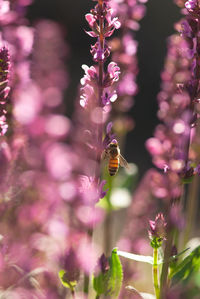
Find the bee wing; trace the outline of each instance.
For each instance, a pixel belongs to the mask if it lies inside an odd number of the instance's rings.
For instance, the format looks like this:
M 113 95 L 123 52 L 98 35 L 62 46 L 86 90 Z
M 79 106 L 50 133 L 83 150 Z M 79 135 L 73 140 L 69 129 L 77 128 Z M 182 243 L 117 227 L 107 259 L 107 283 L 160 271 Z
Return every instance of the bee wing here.
M 101 155 L 101 160 L 104 161 L 109 160 L 109 153 L 105 150 L 104 150 Z
M 129 168 L 128 162 L 126 161 L 124 157 L 120 154 L 119 159 L 120 166 L 127 168 Z

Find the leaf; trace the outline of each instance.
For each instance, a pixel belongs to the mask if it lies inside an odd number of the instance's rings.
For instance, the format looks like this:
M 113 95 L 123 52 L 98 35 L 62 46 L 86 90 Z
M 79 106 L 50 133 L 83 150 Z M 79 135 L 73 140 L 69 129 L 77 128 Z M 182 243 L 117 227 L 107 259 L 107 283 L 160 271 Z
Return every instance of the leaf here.
M 191 248 L 187 248 L 185 249 L 176 255 L 171 256 L 169 259 L 170 262 L 172 262 L 177 259 L 177 257 L 181 256 L 183 254 Z
M 141 262 L 148 263 L 152 265 L 153 265 L 153 257 L 149 256 L 139 255 L 131 253 L 130 253 L 123 251 L 117 251 L 117 254 L 120 256 L 136 261 Z M 171 257 L 170 257 L 169 261 L 171 262 L 173 261 L 179 256 L 186 252 L 189 248 L 188 248 L 184 250 L 176 255 L 175 255 Z M 158 265 L 162 264 L 164 263 L 163 259 L 159 259 L 158 261 Z
M 122 283 L 123 277 L 123 272 L 121 263 L 117 253 L 117 248 L 116 248 L 112 250 L 112 253 L 109 261 L 110 267 L 109 271 L 110 273 L 108 283 L 108 295 L 115 297 L 117 297 L 120 291 Z
M 121 288 L 123 276 L 122 266 L 119 258 L 117 254 L 117 249 L 113 249 L 111 256 L 109 259 L 109 270 L 104 273 L 101 272 L 98 276 L 94 277 L 93 282 L 93 286 L 98 295 L 104 294 L 104 295 L 108 296 L 112 296 L 113 298 L 117 298 L 119 294 Z
M 188 248 L 185 249 L 176 255 L 171 256 L 168 260 L 170 262 L 174 262 L 176 259 L 190 249 Z M 158 261 L 158 265 L 163 264 L 165 261 L 166 263 L 166 259 L 164 262 L 163 259 L 159 259 Z
M 67 280 L 66 275 L 66 274 L 65 270 L 61 269 L 63 270 L 60 270 L 58 274 L 61 282 L 63 286 L 72 290 L 74 290 L 75 285 L 76 287 L 77 281 L 71 281 Z
M 181 281 L 184 283 L 186 283 L 190 280 L 193 275 L 199 271 L 200 271 L 200 246 L 199 246 L 193 250 L 182 262 L 175 267 L 171 273 L 170 277 L 172 278 L 174 283 Z
M 134 254 L 123 251 L 117 251 L 117 254 L 120 256 L 130 259 L 135 261 L 148 263 L 152 265 L 153 263 L 153 257 L 151 256 L 147 256 Z

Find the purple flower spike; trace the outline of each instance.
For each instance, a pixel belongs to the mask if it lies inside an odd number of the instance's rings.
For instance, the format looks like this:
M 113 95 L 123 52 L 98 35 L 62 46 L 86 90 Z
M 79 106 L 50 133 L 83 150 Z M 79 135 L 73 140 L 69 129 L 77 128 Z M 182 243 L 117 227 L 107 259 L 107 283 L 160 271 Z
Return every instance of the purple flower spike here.
M 0 135 L 5 135 L 5 134 L 7 130 L 8 126 L 6 122 L 6 118 L 5 115 L 7 111 L 6 110 L 6 99 L 10 90 L 10 87 L 6 86 L 8 85 L 8 81 L 10 62 L 10 58 L 8 50 L 6 47 L 2 47 L 0 51 Z

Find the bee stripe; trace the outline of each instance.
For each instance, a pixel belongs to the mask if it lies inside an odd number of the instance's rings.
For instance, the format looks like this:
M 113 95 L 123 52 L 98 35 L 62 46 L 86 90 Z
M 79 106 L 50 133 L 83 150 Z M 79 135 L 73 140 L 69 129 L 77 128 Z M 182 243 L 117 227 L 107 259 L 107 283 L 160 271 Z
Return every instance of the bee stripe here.
M 119 167 L 119 159 L 117 158 L 113 158 L 115 159 L 110 159 L 108 167 L 109 172 L 110 176 L 114 176 L 117 172 Z
M 120 165 L 114 166 L 110 166 L 109 164 L 109 172 L 110 176 L 114 176 L 117 172 L 119 167 L 118 166 Z
M 111 159 L 109 163 L 110 166 L 117 166 L 118 168 L 119 163 L 118 159 Z
M 110 159 L 110 163 L 117 163 L 118 165 L 118 159 Z
M 109 169 L 109 172 L 115 172 L 113 173 L 117 172 L 118 168 L 114 168 L 116 169 Z

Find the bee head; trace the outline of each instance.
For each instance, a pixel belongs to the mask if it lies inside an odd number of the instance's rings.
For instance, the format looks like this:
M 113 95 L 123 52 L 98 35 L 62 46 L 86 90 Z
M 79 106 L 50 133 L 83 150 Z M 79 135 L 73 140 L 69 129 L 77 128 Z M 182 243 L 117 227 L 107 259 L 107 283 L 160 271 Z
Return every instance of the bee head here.
M 118 143 L 116 139 L 113 139 L 111 143 L 109 144 L 109 148 L 117 148 L 118 147 Z

